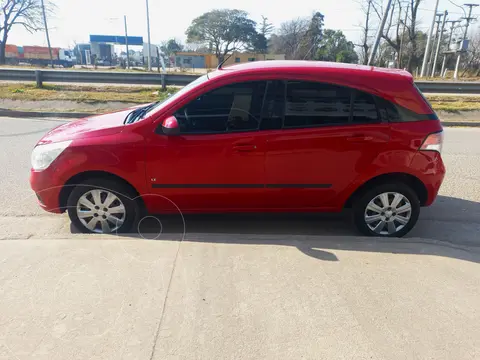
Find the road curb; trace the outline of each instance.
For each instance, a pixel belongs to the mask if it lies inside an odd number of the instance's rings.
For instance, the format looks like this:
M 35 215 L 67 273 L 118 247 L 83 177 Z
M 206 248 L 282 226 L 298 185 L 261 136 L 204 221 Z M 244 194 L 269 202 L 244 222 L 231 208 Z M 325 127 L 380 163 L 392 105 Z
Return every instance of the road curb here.
M 82 118 L 90 116 L 99 115 L 94 113 L 72 112 L 44 112 L 26 111 L 22 111 L 12 110 L 0 109 L 0 117 L 30 117 L 34 118 L 41 117 L 39 118 L 47 117 L 70 118 Z
M 457 121 L 459 122 L 451 121 L 441 121 L 442 126 L 450 127 L 454 126 L 467 127 L 480 127 L 480 121 Z
M 0 117 L 20 117 L 43 118 L 48 117 L 65 118 L 74 119 L 87 117 L 91 116 L 102 115 L 97 113 L 71 112 L 43 112 L 27 111 L 0 109 Z M 480 120 L 478 121 L 441 121 L 442 126 L 449 127 L 455 126 L 466 127 L 480 127 Z

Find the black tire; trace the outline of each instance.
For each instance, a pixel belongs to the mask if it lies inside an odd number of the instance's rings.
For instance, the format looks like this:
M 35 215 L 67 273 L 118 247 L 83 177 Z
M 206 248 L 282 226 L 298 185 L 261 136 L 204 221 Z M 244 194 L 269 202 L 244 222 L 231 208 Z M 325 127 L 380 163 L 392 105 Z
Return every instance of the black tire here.
M 79 218 L 77 212 L 77 204 L 79 199 L 88 192 L 96 189 L 109 191 L 117 196 L 123 204 L 125 209 L 125 217 L 123 223 L 118 228 L 111 232 L 119 234 L 129 232 L 138 219 L 138 215 L 141 214 L 142 209 L 140 200 L 137 196 L 133 189 L 125 184 L 108 179 L 94 178 L 85 181 L 74 188 L 68 198 L 67 203 L 67 211 L 70 219 L 74 226 L 80 231 L 84 233 L 96 233 L 85 226 Z
M 398 182 L 400 183 L 391 183 L 378 185 L 365 191 L 365 192 L 355 199 L 353 203 L 353 221 L 358 230 L 364 235 L 382 237 L 402 237 L 408 233 L 415 225 L 418 219 L 420 211 L 420 202 L 417 195 L 408 185 Z M 380 234 L 370 229 L 365 220 L 365 211 L 367 206 L 376 196 L 388 192 L 395 192 L 401 194 L 407 198 L 411 206 L 411 215 L 409 220 L 405 226 L 393 234 Z

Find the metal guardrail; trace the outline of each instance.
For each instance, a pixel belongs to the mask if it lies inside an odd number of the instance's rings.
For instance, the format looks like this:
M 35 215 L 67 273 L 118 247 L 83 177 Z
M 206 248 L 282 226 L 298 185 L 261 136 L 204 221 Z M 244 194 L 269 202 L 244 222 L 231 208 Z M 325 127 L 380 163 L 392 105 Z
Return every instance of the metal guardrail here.
M 184 86 L 199 77 L 195 75 L 184 75 L 152 73 L 113 72 L 90 71 L 53 70 L 9 69 L 0 69 L 0 80 L 7 81 L 29 81 L 36 82 L 39 87 L 44 82 L 86 83 L 124 84 L 149 85 L 161 85 L 164 87 L 168 85 L 173 85 Z
M 29 81 L 36 82 L 40 87 L 43 82 L 87 83 L 123 84 L 148 85 L 162 85 L 162 87 L 170 85 L 184 86 L 199 77 L 195 75 L 169 74 L 149 73 L 113 72 L 89 71 L 57 70 L 4 69 L 0 69 L 0 80 L 9 81 Z M 480 82 L 457 82 L 417 81 L 416 84 L 421 91 L 425 93 L 441 93 L 464 94 L 480 94 Z
M 420 90 L 425 93 L 441 93 L 464 94 L 480 94 L 480 82 L 454 82 L 420 81 L 416 81 L 415 83 Z

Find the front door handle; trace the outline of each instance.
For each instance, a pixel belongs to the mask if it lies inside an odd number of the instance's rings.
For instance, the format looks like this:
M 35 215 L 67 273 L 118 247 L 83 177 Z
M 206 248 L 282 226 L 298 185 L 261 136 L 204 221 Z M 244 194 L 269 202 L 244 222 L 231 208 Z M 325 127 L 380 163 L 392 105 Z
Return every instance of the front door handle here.
M 236 151 L 241 152 L 246 152 L 255 151 L 257 147 L 255 146 L 257 145 L 247 144 L 238 144 L 240 145 L 236 145 L 232 148 Z

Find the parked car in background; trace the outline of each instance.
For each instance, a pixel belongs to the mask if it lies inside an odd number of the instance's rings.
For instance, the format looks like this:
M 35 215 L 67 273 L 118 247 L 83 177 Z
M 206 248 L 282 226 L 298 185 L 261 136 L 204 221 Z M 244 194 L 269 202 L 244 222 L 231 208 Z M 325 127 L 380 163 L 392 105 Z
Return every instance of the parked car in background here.
M 166 199 L 183 213 L 256 212 L 338 212 L 351 207 L 355 225 L 364 235 L 383 236 L 403 236 L 416 224 L 421 207 L 433 204 L 444 177 L 445 169 L 441 155 L 443 131 L 436 114 L 415 86 L 411 75 L 404 71 L 334 63 L 291 61 L 251 62 L 220 69 L 197 79 L 163 102 L 80 120 L 59 126 L 48 133 L 39 141 L 32 154 L 31 185 L 44 209 L 56 213 L 67 211 L 73 223 L 85 232 L 104 233 L 129 231 L 143 212 L 160 213 L 172 211 L 161 199 Z

